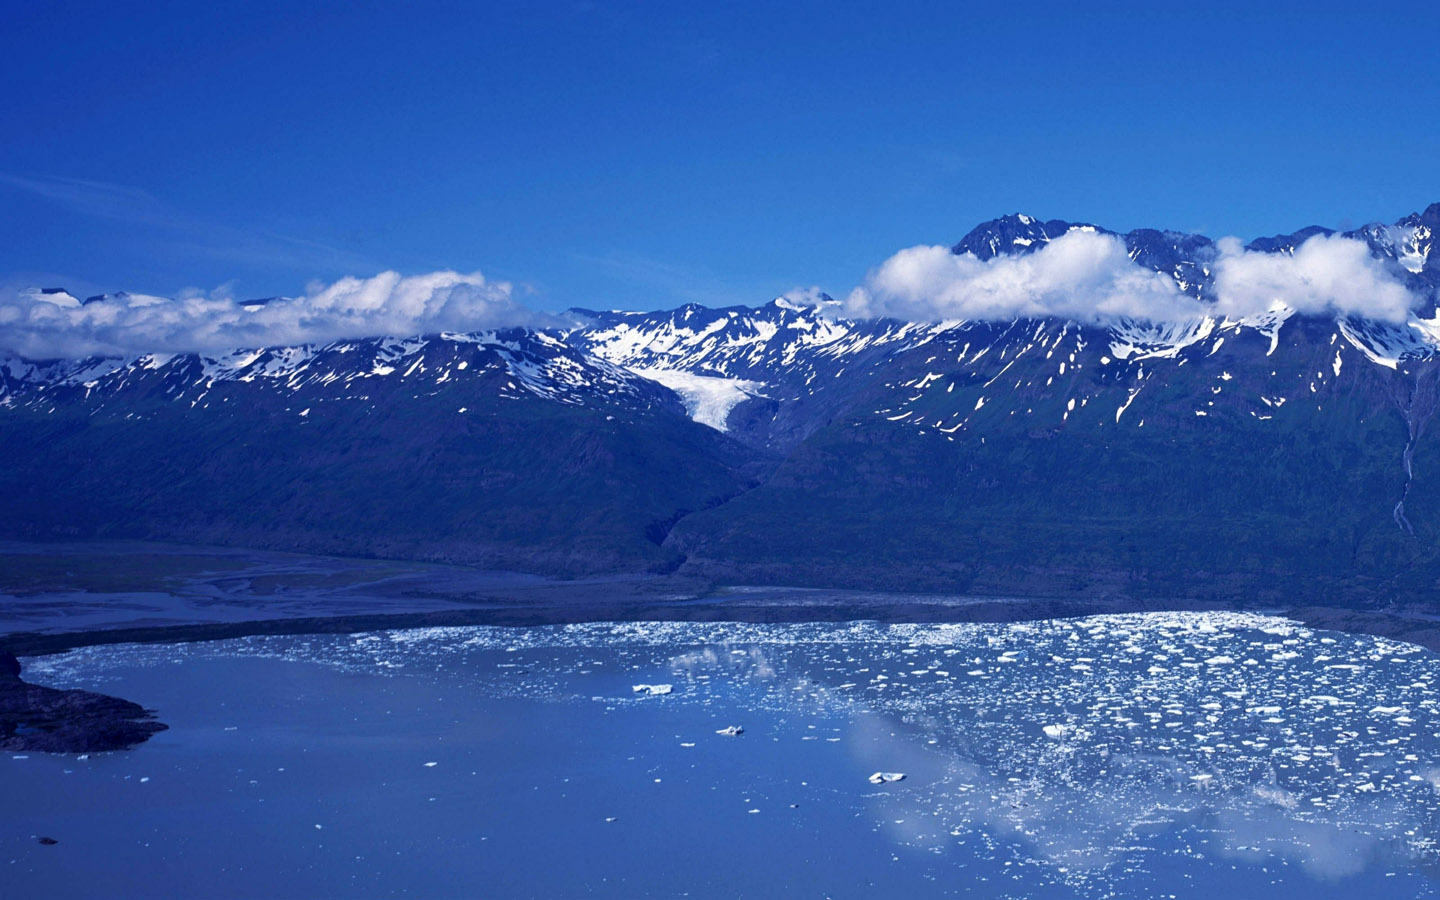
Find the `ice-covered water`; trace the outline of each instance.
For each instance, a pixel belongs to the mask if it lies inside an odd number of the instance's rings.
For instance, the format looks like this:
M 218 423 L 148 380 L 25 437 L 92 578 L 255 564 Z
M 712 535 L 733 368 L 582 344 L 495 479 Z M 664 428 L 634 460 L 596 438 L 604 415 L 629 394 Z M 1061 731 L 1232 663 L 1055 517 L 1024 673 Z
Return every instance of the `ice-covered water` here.
M 194 799 L 196 816 L 221 820 L 266 802 L 279 834 L 292 835 L 352 802 L 374 820 L 385 841 L 364 831 L 335 839 L 370 878 L 336 884 L 336 893 L 466 894 L 376 856 L 405 841 L 388 830 L 396 821 L 453 877 L 486 880 L 492 895 L 822 895 L 863 884 L 925 896 L 1191 896 L 1228 890 L 1238 895 L 1413 896 L 1429 894 L 1440 850 L 1433 841 L 1440 811 L 1440 658 L 1427 650 L 1374 637 L 1318 632 L 1282 619 L 1240 614 L 1163 613 L 996 625 L 582 624 L 539 628 L 450 628 L 325 637 L 246 638 L 206 645 L 92 648 L 28 662 L 27 678 L 64 686 L 98 687 L 155 706 L 173 729 L 130 754 L 86 761 L 18 759 L 0 768 L 22 818 L 56 793 L 106 790 L 153 767 L 168 767 L 167 788 Z M 48 868 L 54 849 L 0 842 L 13 873 L 64 877 Z M 329 766 L 316 786 L 274 772 L 305 764 Z M 315 863 L 301 853 L 323 827 L 279 855 L 281 869 Z M 276 885 L 234 872 L 234 894 L 274 893 Z M 243 839 L 196 852 L 262 859 Z M 78 801 L 67 822 L 85 831 Z

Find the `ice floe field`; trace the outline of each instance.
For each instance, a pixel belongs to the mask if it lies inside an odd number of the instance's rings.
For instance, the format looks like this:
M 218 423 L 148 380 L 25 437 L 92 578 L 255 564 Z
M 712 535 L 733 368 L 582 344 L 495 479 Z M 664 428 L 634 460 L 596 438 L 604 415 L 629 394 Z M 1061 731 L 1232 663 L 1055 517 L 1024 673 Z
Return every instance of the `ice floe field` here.
M 248 638 L 200 645 L 94 647 L 27 661 L 27 677 L 50 685 L 104 689 L 156 708 L 172 729 L 127 755 L 0 760 L 7 815 L 30 817 L 60 844 L 0 840 L 0 874 L 30 895 L 140 894 L 202 885 L 218 895 L 607 896 L 1024 896 L 1059 897 L 1270 895 L 1410 897 L 1430 894 L 1440 852 L 1434 841 L 1440 808 L 1440 657 L 1410 644 L 1311 629 L 1280 618 L 1228 613 L 1150 613 L 1028 623 L 955 625 L 662 623 L 425 629 L 341 636 Z

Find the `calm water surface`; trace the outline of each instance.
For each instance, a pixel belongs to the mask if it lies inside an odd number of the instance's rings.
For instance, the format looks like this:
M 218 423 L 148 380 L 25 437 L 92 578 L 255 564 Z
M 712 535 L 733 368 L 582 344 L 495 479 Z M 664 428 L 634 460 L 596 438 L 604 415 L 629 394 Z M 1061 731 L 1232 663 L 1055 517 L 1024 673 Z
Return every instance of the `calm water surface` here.
M 1148 614 L 1008 625 L 880 625 L 594 624 L 530 629 L 456 628 L 326 637 L 251 638 L 210 644 L 92 648 L 26 662 L 31 680 L 107 691 L 156 708 L 172 729 L 128 754 L 0 758 L 0 896 L 835 897 L 1250 897 L 1412 897 L 1432 894 L 1440 804 L 1440 656 L 1383 639 L 1315 631 L 1279 619 L 1229 614 Z M 874 772 L 904 773 L 904 780 L 872 785 Z

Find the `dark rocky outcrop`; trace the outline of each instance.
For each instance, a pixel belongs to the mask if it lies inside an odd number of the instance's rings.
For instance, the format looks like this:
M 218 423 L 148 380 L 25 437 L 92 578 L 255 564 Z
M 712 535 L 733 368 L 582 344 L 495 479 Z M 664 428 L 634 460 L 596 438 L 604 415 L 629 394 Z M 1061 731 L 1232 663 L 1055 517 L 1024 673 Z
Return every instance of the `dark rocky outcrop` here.
M 63 690 L 27 683 L 20 678 L 20 664 L 14 655 L 0 653 L 0 751 L 71 753 L 102 752 L 127 749 L 143 742 L 168 726 L 155 720 L 151 712 L 130 701 L 82 690 Z

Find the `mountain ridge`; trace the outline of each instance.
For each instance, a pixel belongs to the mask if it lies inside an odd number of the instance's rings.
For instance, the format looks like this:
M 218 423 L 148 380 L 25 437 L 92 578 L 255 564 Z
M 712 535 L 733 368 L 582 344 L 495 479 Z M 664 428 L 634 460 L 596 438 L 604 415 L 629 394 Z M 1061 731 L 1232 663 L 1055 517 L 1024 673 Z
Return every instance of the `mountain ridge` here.
M 570 575 L 609 571 L 668 571 L 730 581 L 1078 596 L 1269 597 L 1298 585 L 1318 598 L 1365 606 L 1423 593 L 1440 583 L 1440 482 L 1427 476 L 1440 457 L 1433 420 L 1440 388 L 1440 319 L 1433 306 L 1440 261 L 1431 251 L 1440 203 L 1399 221 L 1350 231 L 1425 300 L 1404 323 L 1276 309 L 1236 319 L 1214 314 L 1178 322 L 1041 318 L 927 322 L 849 318 L 838 301 L 624 312 L 574 309 L 567 325 L 349 340 L 242 351 L 40 361 L 0 356 L 0 449 L 13 464 L 0 477 L 0 535 L 31 538 L 88 536 L 186 540 L 453 561 Z M 1176 232 L 1138 228 L 1120 236 L 1135 263 L 1169 276 L 1190 297 L 1209 299 L 1212 240 Z M 986 259 L 1027 254 L 1075 229 L 1103 228 L 1013 214 L 976 227 L 951 249 Z M 1255 252 L 1290 253 L 1310 229 L 1250 243 Z

